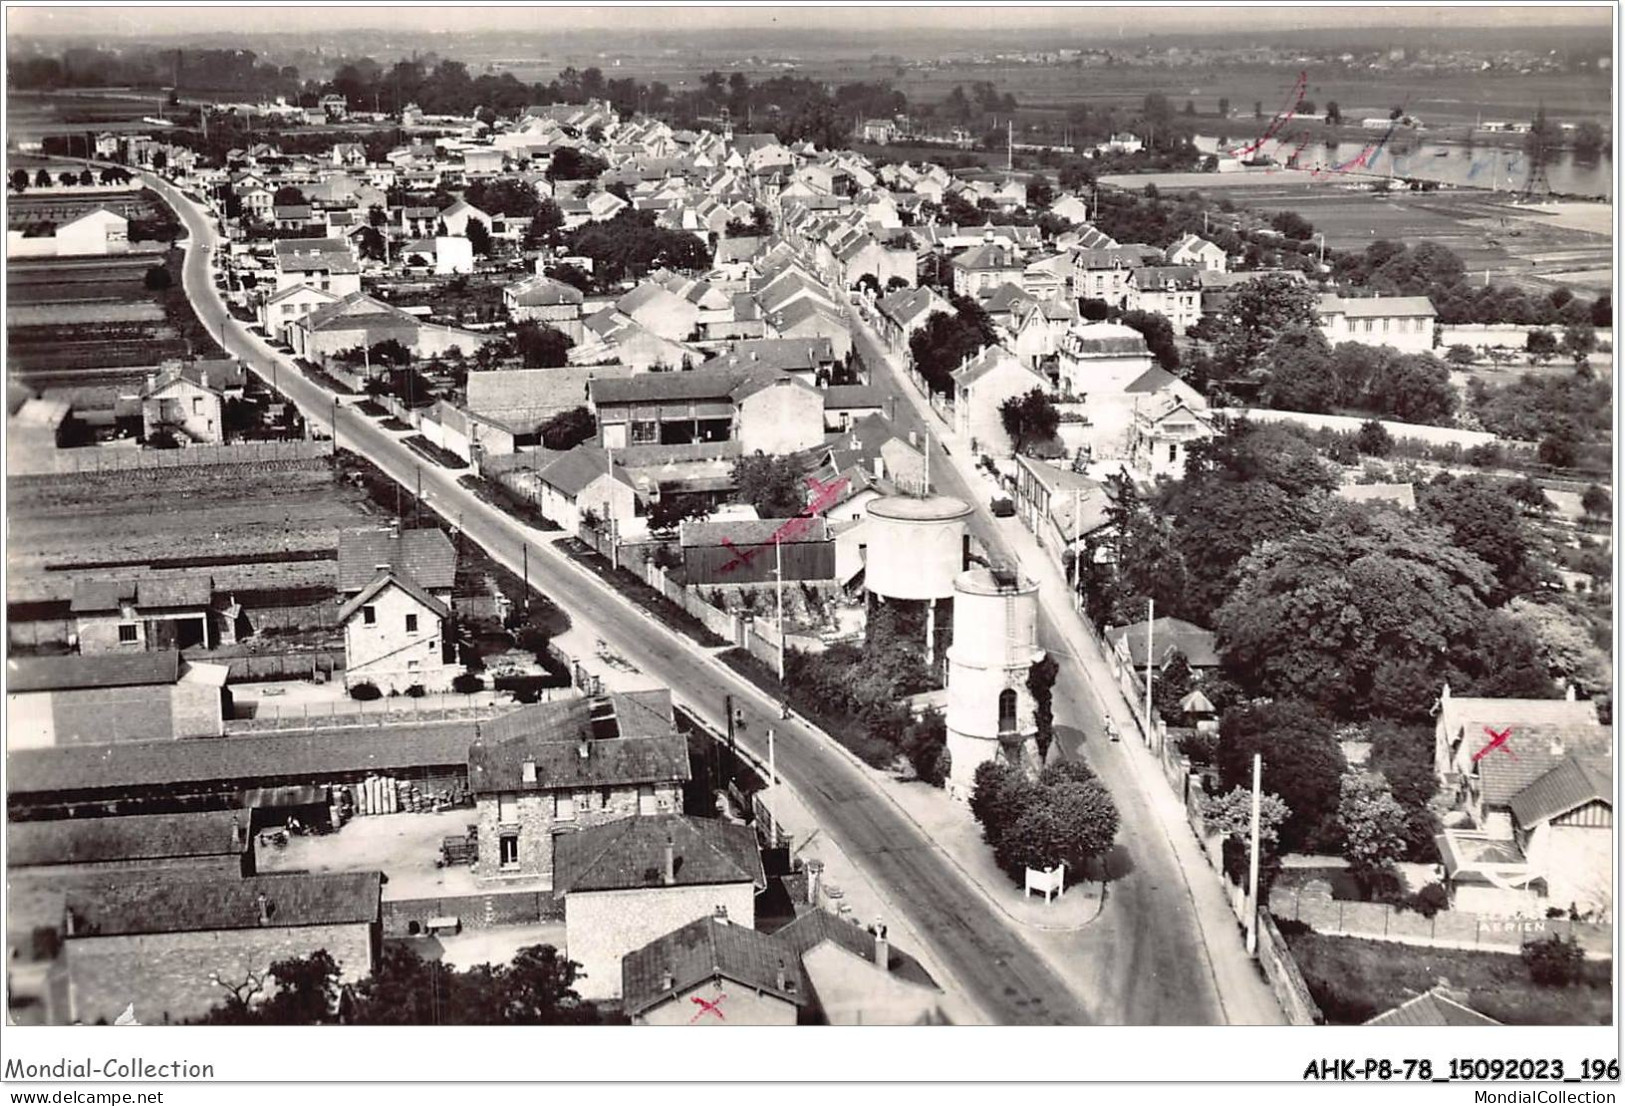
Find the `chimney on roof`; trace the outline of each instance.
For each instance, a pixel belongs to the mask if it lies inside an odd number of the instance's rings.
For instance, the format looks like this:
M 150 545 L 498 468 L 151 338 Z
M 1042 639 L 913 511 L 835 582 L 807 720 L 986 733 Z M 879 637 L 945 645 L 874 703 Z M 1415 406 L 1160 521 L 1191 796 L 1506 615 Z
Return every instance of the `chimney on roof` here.
M 261 926 L 269 925 L 272 911 L 271 902 L 262 891 L 255 895 L 258 914 L 258 921 Z
M 675 881 L 675 845 L 669 833 L 663 849 L 662 885 L 671 886 Z
M 889 971 L 889 943 L 886 925 L 878 920 L 875 926 L 874 962 L 877 968 L 883 972 Z
M 578 745 L 578 757 L 584 760 L 590 757 L 590 738 L 584 734 L 580 739 Z
M 714 909 L 713 919 L 720 924 L 729 924 L 728 911 L 726 905 L 718 904 Z
M 532 759 L 525 759 L 522 764 L 522 771 L 521 775 L 523 783 L 534 785 L 537 781 L 537 777 L 536 762 Z
M 777 989 L 781 992 L 787 991 L 787 973 L 784 961 L 781 958 L 777 967 L 775 980 Z
M 1549 746 L 1549 751 L 1553 757 L 1560 758 L 1564 756 L 1565 752 L 1565 745 L 1560 735 L 1554 735 Z

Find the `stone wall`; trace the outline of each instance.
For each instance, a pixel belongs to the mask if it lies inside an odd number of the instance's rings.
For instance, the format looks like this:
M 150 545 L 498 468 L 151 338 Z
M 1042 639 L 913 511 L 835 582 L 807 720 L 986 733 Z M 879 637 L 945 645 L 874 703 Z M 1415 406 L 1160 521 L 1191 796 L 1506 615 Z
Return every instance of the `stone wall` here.
M 463 929 L 483 929 L 494 926 L 534 924 L 539 922 L 562 921 L 564 917 L 564 902 L 546 891 L 508 892 L 497 890 L 487 894 L 383 902 L 383 932 L 386 937 L 406 937 L 426 931 L 428 920 L 456 916 Z
M 1306 982 L 1288 946 L 1268 912 L 1261 912 L 1257 933 L 1257 959 L 1276 998 L 1291 1025 L 1314 1025 L 1323 1023 L 1323 1014 L 1311 996 Z

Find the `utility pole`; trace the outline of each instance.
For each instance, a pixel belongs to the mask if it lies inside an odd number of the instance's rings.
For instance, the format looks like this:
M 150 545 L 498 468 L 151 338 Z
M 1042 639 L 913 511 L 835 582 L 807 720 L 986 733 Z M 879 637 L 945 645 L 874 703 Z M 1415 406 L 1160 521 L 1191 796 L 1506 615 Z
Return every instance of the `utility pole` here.
M 781 836 L 780 828 L 777 822 L 778 792 L 778 779 L 776 769 L 775 731 L 770 727 L 768 731 L 769 766 L 769 814 L 772 827 L 772 836 L 770 847 L 777 847 Z
M 1074 488 L 1074 524 L 1072 570 L 1072 599 L 1075 610 L 1079 605 L 1079 587 L 1081 576 L 1080 562 L 1082 553 L 1081 544 L 1081 489 Z
M 776 533 L 774 537 L 776 565 L 775 569 L 778 640 L 778 675 L 782 685 L 785 677 L 785 642 L 783 592 L 782 543 Z
M 1153 709 L 1153 684 L 1154 660 L 1153 645 L 1154 623 L 1154 599 L 1148 599 L 1148 613 L 1146 637 L 1147 646 L 1146 651 L 1147 666 L 1145 696 L 1145 729 L 1148 745 L 1151 745 L 1154 734 Z
M 1261 802 L 1261 754 L 1255 752 L 1253 760 L 1253 775 L 1251 817 L 1251 851 L 1249 867 L 1249 880 L 1246 948 L 1250 956 L 1255 954 L 1257 945 L 1258 892 Z
M 528 542 L 522 544 L 522 553 L 523 611 L 528 620 L 529 602 L 528 561 Z
M 421 464 L 415 466 L 416 480 L 416 487 L 414 507 L 414 529 L 421 525 L 422 484 Z

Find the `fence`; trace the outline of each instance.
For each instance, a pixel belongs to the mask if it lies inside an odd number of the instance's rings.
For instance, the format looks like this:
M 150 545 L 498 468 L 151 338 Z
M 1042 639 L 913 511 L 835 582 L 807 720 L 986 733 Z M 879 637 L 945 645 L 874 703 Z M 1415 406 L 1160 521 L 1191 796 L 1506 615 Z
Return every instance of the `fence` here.
M 199 663 L 225 664 L 228 668 L 228 683 L 252 682 L 261 680 L 308 679 L 315 673 L 321 673 L 332 679 L 345 668 L 345 653 L 341 650 L 324 650 L 295 653 L 222 655 L 221 651 L 189 650 L 184 655 L 186 660 Z
M 305 461 L 332 456 L 334 447 L 331 440 L 292 439 L 283 441 L 248 442 L 222 445 L 197 445 L 171 450 L 111 449 L 89 447 L 28 454 L 9 460 L 9 475 L 14 476 L 114 472 Z
M 1576 939 L 1589 957 L 1606 957 L 1612 954 L 1612 925 L 1556 919 L 1508 917 L 1452 910 L 1439 912 L 1430 917 L 1382 903 L 1335 900 L 1330 886 L 1325 880 L 1311 880 L 1299 886 L 1274 886 L 1269 899 L 1269 913 L 1308 925 L 1318 933 L 1447 948 L 1515 953 L 1526 943 L 1554 936 Z
M 698 620 L 710 631 L 736 645 L 743 644 L 743 630 L 740 618 L 707 603 L 692 587 L 672 581 L 667 571 L 647 560 L 643 565 L 646 582 L 659 593 Z
M 1455 444 L 1465 449 L 1480 445 L 1499 444 L 1514 448 L 1518 443 L 1509 442 L 1487 432 L 1376 419 L 1394 439 L 1407 439 L 1437 446 Z M 1358 417 L 1264 409 L 1240 409 L 1234 412 L 1222 411 L 1218 413 L 1242 415 L 1256 423 L 1288 422 L 1304 426 L 1311 430 L 1328 429 L 1341 433 L 1357 433 L 1367 420 Z

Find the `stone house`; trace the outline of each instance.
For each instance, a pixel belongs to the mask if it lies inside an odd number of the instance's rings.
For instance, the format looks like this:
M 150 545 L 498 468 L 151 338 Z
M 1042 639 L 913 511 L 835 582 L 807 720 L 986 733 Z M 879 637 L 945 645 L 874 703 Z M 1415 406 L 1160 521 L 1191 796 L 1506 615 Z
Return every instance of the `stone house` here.
M 226 440 L 227 432 L 225 414 L 227 399 L 242 398 L 246 375 L 240 362 L 224 359 L 169 364 L 159 373 L 150 375 L 140 393 L 144 437 L 149 438 L 160 431 L 203 444 L 220 444 Z
M 476 800 L 479 849 L 473 872 L 480 883 L 496 887 L 518 881 L 558 890 L 555 839 L 620 820 L 674 813 L 682 808 L 682 788 L 691 776 L 686 739 L 675 731 L 668 693 L 573 700 L 524 708 L 482 724 L 468 752 L 469 787 Z
M 755 925 L 755 897 L 767 888 L 755 830 L 744 825 L 672 814 L 626 818 L 558 838 L 554 890 L 565 900 L 566 944 L 570 957 L 582 965 L 586 978 L 577 986 L 583 998 L 608 999 L 620 997 L 623 957 L 685 924 L 718 916 L 749 930 Z
M 456 661 L 456 646 L 447 631 L 452 614 L 450 606 L 423 588 L 407 573 L 385 569 L 341 607 L 337 616 L 345 634 L 345 687 L 350 688 L 369 682 L 386 694 L 403 693 L 416 685 L 431 693 L 447 692 L 463 669 Z
M 954 389 L 954 424 L 959 433 L 974 440 L 979 451 L 1008 456 L 1014 445 L 1002 423 L 1000 407 L 1008 399 L 1026 394 L 1036 388 L 1050 394 L 1052 388 L 1047 378 L 1024 365 L 1005 347 L 994 345 L 969 359 L 952 374 Z
M 117 580 L 75 580 L 69 609 L 75 625 L 73 642 L 81 654 L 126 653 L 159 650 L 214 647 L 234 624 L 213 609 L 213 579 L 207 574 L 184 574 Z

